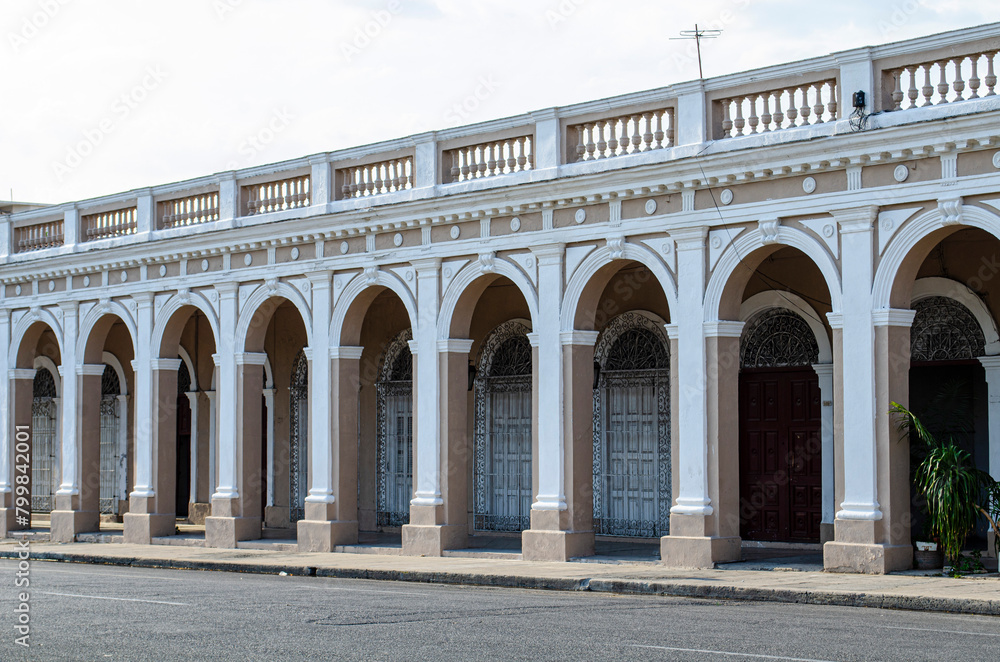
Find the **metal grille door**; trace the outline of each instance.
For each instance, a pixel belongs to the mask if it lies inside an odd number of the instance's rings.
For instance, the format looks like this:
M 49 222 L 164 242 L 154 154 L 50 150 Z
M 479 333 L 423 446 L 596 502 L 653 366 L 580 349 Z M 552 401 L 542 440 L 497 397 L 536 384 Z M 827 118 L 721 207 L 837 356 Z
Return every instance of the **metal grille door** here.
M 32 512 L 50 512 L 54 507 L 54 496 L 59 484 L 56 459 L 57 431 L 57 405 L 53 398 L 40 398 L 36 397 L 33 402 L 32 411 Z
M 294 362 L 290 393 L 290 454 L 289 467 L 290 505 L 289 516 L 291 523 L 303 519 L 305 499 L 308 493 L 308 366 L 304 351 L 300 350 Z
M 106 395 L 101 398 L 100 413 L 100 513 L 105 514 L 117 514 L 119 506 L 119 501 L 123 496 L 119 494 L 120 436 L 119 400 L 117 395 Z
M 409 523 L 409 509 L 413 488 L 413 433 L 412 428 L 413 406 L 412 375 L 412 355 L 407 344 L 411 337 L 411 332 L 406 330 L 393 339 L 384 353 L 377 387 L 377 474 L 376 519 L 378 527 L 398 527 Z

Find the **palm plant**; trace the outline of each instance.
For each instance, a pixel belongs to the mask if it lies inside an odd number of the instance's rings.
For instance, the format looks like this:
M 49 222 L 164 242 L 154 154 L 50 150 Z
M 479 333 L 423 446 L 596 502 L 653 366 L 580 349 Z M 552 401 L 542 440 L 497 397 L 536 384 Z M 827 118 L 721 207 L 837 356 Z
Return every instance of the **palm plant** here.
M 960 557 L 963 544 L 975 525 L 978 515 L 984 511 L 980 504 L 985 503 L 984 494 L 994 482 L 988 474 L 976 468 L 972 456 L 956 444 L 951 435 L 942 441 L 911 412 L 900 404 L 893 402 L 889 412 L 897 417 L 901 431 L 911 434 L 926 448 L 926 454 L 915 471 L 915 486 L 926 501 L 930 528 L 938 537 L 947 558 L 953 563 Z

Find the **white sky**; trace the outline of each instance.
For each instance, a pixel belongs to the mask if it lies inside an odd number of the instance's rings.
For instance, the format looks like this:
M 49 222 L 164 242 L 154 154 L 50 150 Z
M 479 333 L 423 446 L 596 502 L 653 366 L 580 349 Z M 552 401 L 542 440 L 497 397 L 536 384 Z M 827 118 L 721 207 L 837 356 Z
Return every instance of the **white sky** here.
M 981 0 L 840 0 L 835 2 L 758 0 L 280 0 L 3 0 L 0 12 L 0 199 L 56 203 L 171 182 L 193 177 L 675 83 L 697 78 L 692 42 L 667 40 L 694 25 L 724 28 L 722 38 L 702 44 L 706 77 L 996 21 L 994 3 Z M 366 44 L 357 35 L 367 27 L 373 35 Z M 469 113 L 453 109 L 471 98 Z

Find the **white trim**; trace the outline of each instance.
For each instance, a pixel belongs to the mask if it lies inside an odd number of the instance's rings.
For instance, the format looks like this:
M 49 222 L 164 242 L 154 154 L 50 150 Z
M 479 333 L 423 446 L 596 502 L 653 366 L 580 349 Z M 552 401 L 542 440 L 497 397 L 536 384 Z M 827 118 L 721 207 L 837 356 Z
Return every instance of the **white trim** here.
M 39 368 L 46 368 L 53 377 L 56 385 L 57 396 L 62 393 L 62 380 L 59 368 L 52 359 L 47 356 L 41 355 L 35 357 L 34 362 L 34 368 L 36 373 Z M 34 379 L 34 373 L 31 378 Z
M 77 340 L 77 356 L 81 360 L 85 360 L 86 347 L 89 342 L 95 326 L 106 315 L 116 316 L 125 324 L 132 342 L 133 356 L 139 356 L 138 345 L 138 332 L 136 322 L 128 308 L 118 301 L 114 300 L 108 300 L 105 305 L 99 304 L 91 308 L 80 322 Z
M 284 299 L 290 302 L 297 310 L 304 325 L 307 337 L 307 346 L 312 344 L 312 314 L 308 303 L 300 291 L 287 283 L 279 281 L 272 287 L 262 284 L 254 290 L 245 303 L 241 305 L 236 326 L 235 349 L 237 354 L 245 352 L 247 339 L 254 317 L 262 305 L 270 299 Z
M 117 356 L 105 350 L 102 355 L 102 359 L 103 363 L 112 367 L 115 371 L 119 380 L 120 390 L 120 395 L 126 396 L 128 395 L 126 378 L 123 366 Z
M 356 274 L 347 284 L 337 298 L 332 310 L 329 331 L 329 345 L 331 349 L 341 346 L 343 328 L 347 318 L 348 313 L 356 300 L 364 291 L 371 287 L 383 287 L 395 293 L 401 300 L 407 313 L 412 328 L 416 328 L 418 319 L 416 302 L 411 291 L 394 273 L 376 269 L 374 282 L 369 282 L 367 275 L 363 272 Z
M 927 277 L 918 279 L 914 283 L 911 298 L 911 308 L 919 300 L 933 296 L 939 296 L 951 298 L 961 304 L 970 311 L 979 323 L 986 341 L 985 354 L 991 356 L 1000 354 L 1000 336 L 994 318 L 982 300 L 965 284 L 955 280 L 939 277 Z
M 740 338 L 745 324 L 743 321 L 728 321 L 722 320 L 703 323 L 704 334 L 706 338 L 720 337 L 729 338 Z
M 909 309 L 905 309 L 883 308 L 872 311 L 872 319 L 874 327 L 902 327 L 909 328 L 912 324 L 916 311 Z
M 168 299 L 156 313 L 156 321 L 153 328 L 151 343 L 154 354 L 159 354 L 167 326 L 175 313 L 186 306 L 191 306 L 202 312 L 208 318 L 216 348 L 220 345 L 219 329 L 220 325 L 218 315 L 210 302 L 199 291 L 190 291 L 183 293 L 176 293 Z
M 21 368 L 16 368 L 8 370 L 8 378 L 12 380 L 33 380 L 37 372 L 37 370 L 33 368 L 29 369 Z M 57 372 L 52 375 L 57 378 L 58 373 L 58 369 Z
M 330 348 L 329 354 L 331 359 L 340 360 L 360 360 L 363 353 L 364 347 L 358 346 L 335 346 Z
M 474 343 L 473 339 L 466 339 L 448 338 L 448 339 L 438 339 L 438 351 L 441 353 L 450 353 L 469 354 Z
M 76 366 L 76 375 L 81 376 L 103 376 L 106 367 L 104 363 L 99 364 L 85 364 Z
M 179 358 L 168 359 L 164 358 L 155 358 L 150 361 L 150 366 L 153 371 L 165 371 L 174 372 L 178 371 L 183 361 Z
M 56 318 L 49 310 L 42 308 L 37 310 L 37 314 L 33 311 L 26 312 L 11 330 L 11 341 L 8 353 L 9 366 L 17 366 L 17 354 L 27 332 L 34 324 L 40 322 L 48 326 L 56 336 L 56 340 L 61 358 L 65 353 L 63 329 Z
M 744 301 L 740 309 L 740 319 L 744 322 L 748 322 L 756 315 L 768 309 L 775 308 L 785 308 L 797 314 L 808 324 L 814 335 L 819 349 L 818 363 L 831 363 L 833 359 L 832 347 L 829 335 L 818 314 L 812 306 L 801 297 L 791 292 L 772 290 L 767 290 L 754 295 Z
M 188 369 L 190 380 L 190 385 L 189 392 L 195 392 L 198 390 L 196 369 L 192 360 L 188 352 L 180 345 L 178 345 L 178 354 L 180 358 L 186 365 Z M 178 371 L 180 366 L 178 364 Z
M 265 366 L 268 362 L 268 354 L 261 352 L 239 352 L 235 354 L 236 365 Z
M 580 330 L 573 330 L 571 331 L 564 331 L 560 333 L 560 341 L 563 346 L 587 346 L 594 347 L 600 334 L 598 331 Z
M 484 272 L 481 263 L 477 260 L 465 266 L 452 279 L 442 296 L 437 326 L 438 338 L 445 339 L 450 337 L 453 318 L 458 304 L 466 290 L 476 281 L 483 277 L 507 277 L 521 293 L 528 307 L 531 320 L 529 328 L 538 320 L 538 293 L 531 280 L 517 264 L 497 256 L 493 261 L 492 271 Z

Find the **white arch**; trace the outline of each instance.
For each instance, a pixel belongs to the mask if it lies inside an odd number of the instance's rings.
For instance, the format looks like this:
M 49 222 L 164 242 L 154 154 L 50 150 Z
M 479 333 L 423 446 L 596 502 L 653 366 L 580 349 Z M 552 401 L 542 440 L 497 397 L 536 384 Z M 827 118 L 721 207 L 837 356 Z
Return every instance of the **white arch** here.
M 480 262 L 474 261 L 462 269 L 448 286 L 442 299 L 438 322 L 438 337 L 442 339 L 450 338 L 450 329 L 454 312 L 463 293 L 477 279 L 485 275 L 494 274 L 506 277 L 519 289 L 526 301 L 531 319 L 531 328 L 536 328 L 538 319 L 538 304 L 537 291 L 527 276 L 518 266 L 507 260 L 495 257 L 491 271 L 484 271 Z
M 63 345 L 64 339 L 62 326 L 52 313 L 44 308 L 36 311 L 30 311 L 19 320 L 12 331 L 11 342 L 8 352 L 9 367 L 17 367 L 17 354 L 28 330 L 35 322 L 42 322 L 47 324 L 55 335 L 61 358 L 64 350 Z
M 58 367 L 52 359 L 43 355 L 34 357 L 33 367 L 36 371 L 42 368 L 48 369 L 53 378 L 56 386 L 57 398 L 62 391 L 61 382 L 61 378 Z
M 741 264 L 744 257 L 765 245 L 762 241 L 762 235 L 759 229 L 754 229 L 739 236 L 724 252 L 712 273 L 706 289 L 705 302 L 705 321 L 717 321 L 724 290 L 736 268 Z M 819 242 L 803 231 L 785 226 L 779 226 L 776 243 L 798 249 L 813 261 L 823 276 L 831 298 L 832 313 L 837 314 L 842 310 L 842 290 L 839 269 L 829 252 Z
M 775 290 L 767 290 L 751 296 L 740 307 L 740 320 L 746 322 L 765 310 L 776 308 L 782 308 L 790 310 L 797 314 L 808 324 L 814 335 L 819 349 L 818 360 L 820 364 L 833 362 L 832 346 L 825 327 L 815 309 L 802 298 L 794 293 Z
M 263 284 L 256 289 L 241 307 L 236 333 L 236 350 L 239 354 L 245 351 L 247 337 L 253 317 L 262 304 L 272 298 L 282 297 L 292 303 L 298 311 L 305 327 L 307 344 L 312 345 L 312 314 L 308 303 L 299 290 L 286 283 L 280 281 L 271 287 Z
M 274 378 L 269 356 L 265 355 L 264 365 L 265 375 L 265 380 L 264 389 L 274 389 Z M 214 386 L 214 372 L 213 374 L 213 388 Z
M 875 309 L 891 307 L 891 294 L 898 272 L 904 261 L 916 244 L 933 231 L 946 227 L 944 214 L 938 207 L 927 211 L 904 224 L 892 239 L 884 252 L 875 275 L 873 290 L 873 305 Z M 961 208 L 961 225 L 957 227 L 972 227 L 981 229 L 1000 239 L 1000 218 L 980 207 L 966 205 Z
M 182 346 L 178 344 L 178 355 L 187 367 L 190 379 L 190 392 L 197 391 L 197 375 L 194 364 L 187 350 Z
M 922 299 L 935 296 L 950 298 L 961 304 L 972 313 L 981 328 L 985 338 L 985 354 L 990 356 L 1000 354 L 1000 337 L 993 317 L 983 301 L 969 288 L 964 284 L 955 280 L 939 277 L 928 277 L 915 280 L 911 300 L 911 306 Z
M 168 324 L 175 313 L 180 309 L 186 306 L 193 306 L 203 313 L 209 321 L 216 347 L 220 346 L 218 315 L 208 300 L 200 292 L 187 292 L 183 294 L 177 292 L 169 299 L 157 313 L 152 336 L 152 347 L 154 355 L 158 355 Z
M 584 290 L 594 276 L 600 269 L 614 261 L 611 255 L 612 251 L 607 245 L 597 249 L 586 257 L 569 279 L 566 287 L 561 314 L 561 331 L 574 331 L 576 313 Z M 656 253 L 642 245 L 625 242 L 621 260 L 629 260 L 641 263 L 651 271 L 664 292 L 671 315 L 677 310 L 677 286 L 674 277 Z
M 126 326 L 132 342 L 133 356 L 137 356 L 138 348 L 137 326 L 129 310 L 121 303 L 111 299 L 106 305 L 99 304 L 91 308 L 80 324 L 80 331 L 77 341 L 77 356 L 80 361 L 84 360 L 86 346 L 94 327 L 101 318 L 109 314 L 119 317 Z
M 122 364 L 116 356 L 110 352 L 104 351 L 102 354 L 102 362 L 111 367 L 116 373 L 119 381 L 120 389 L 120 395 L 128 395 L 127 388 L 127 384 Z
M 330 347 L 341 347 L 341 336 L 348 312 L 356 299 L 363 292 L 370 287 L 382 286 L 395 293 L 401 300 L 408 315 L 411 327 L 415 329 L 417 325 L 417 311 L 416 302 L 410 290 L 395 274 L 380 269 L 375 271 L 375 280 L 369 281 L 365 273 L 359 273 L 347 284 L 334 307 L 329 330 Z

